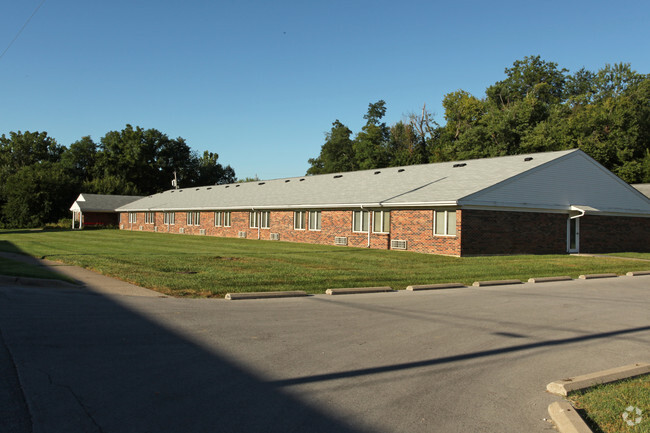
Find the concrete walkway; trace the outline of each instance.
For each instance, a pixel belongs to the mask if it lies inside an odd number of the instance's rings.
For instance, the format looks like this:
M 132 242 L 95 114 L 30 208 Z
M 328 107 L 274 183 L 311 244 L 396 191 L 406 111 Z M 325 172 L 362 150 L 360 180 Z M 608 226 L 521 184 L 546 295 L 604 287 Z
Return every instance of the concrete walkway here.
M 52 271 L 66 276 L 77 281 L 79 287 L 98 293 L 108 295 L 159 297 L 164 296 L 161 293 L 154 291 L 91 271 L 77 266 L 65 264 L 45 259 L 39 259 L 29 256 L 20 254 L 4 252 L 0 252 L 0 256 L 11 260 L 18 261 L 37 266 L 47 267 Z M 59 283 L 53 283 L 47 280 L 41 280 L 40 283 L 36 280 L 30 285 L 38 285 L 50 287 Z

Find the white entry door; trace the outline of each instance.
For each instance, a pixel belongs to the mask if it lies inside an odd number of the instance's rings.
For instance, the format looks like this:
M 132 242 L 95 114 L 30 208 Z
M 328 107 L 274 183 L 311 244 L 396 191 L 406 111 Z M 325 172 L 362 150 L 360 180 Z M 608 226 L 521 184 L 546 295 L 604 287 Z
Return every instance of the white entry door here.
M 579 236 L 580 232 L 579 227 L 580 223 L 579 218 L 569 218 L 567 222 L 567 251 L 570 253 L 579 253 Z

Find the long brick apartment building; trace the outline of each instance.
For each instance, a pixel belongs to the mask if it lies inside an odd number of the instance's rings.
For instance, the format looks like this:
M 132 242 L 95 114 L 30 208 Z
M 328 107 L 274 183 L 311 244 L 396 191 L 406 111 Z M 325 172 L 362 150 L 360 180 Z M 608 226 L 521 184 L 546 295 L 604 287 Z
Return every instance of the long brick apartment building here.
M 171 190 L 139 199 L 118 208 L 120 229 L 129 230 L 323 244 L 382 249 L 395 249 L 458 256 L 502 254 L 540 254 L 586 252 L 650 251 L 650 199 L 623 181 L 580 150 L 563 151 L 380 169 Z

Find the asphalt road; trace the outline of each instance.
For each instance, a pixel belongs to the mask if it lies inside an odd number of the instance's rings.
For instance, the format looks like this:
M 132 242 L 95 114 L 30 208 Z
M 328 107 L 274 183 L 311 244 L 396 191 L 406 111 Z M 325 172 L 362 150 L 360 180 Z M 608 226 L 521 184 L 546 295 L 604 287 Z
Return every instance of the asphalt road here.
M 554 432 L 547 418 L 547 406 L 560 398 L 544 392 L 547 383 L 558 379 L 643 361 L 650 362 L 650 276 L 583 281 L 363 295 L 319 296 L 290 299 L 233 301 L 206 299 L 188 299 L 103 293 L 97 289 L 0 286 L 0 432 L 17 432 L 439 432 Z

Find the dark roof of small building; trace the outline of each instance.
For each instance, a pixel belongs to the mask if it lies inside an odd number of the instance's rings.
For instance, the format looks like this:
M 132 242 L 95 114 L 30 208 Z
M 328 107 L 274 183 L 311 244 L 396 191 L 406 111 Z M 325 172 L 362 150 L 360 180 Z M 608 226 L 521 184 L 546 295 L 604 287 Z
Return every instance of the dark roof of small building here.
M 106 195 L 82 193 L 79 196 L 70 208 L 71 211 L 92 212 L 115 212 L 117 208 L 126 205 L 144 197 L 141 196 L 111 195 Z

